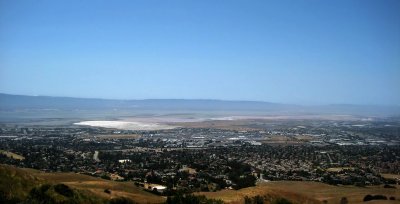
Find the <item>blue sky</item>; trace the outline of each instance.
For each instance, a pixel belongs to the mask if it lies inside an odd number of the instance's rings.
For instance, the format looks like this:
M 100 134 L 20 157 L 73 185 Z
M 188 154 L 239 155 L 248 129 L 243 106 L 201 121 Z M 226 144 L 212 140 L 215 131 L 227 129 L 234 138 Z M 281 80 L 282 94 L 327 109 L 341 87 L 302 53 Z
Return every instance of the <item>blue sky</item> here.
M 251 100 L 303 104 L 325 104 L 340 103 L 363 104 L 400 104 L 400 0 L 348 0 L 322 1 L 318 0 L 240 1 L 231 0 L 171 1 L 134 0 L 124 1 L 66 1 L 0 0 L 0 92 L 16 94 L 130 99 L 163 98 Z

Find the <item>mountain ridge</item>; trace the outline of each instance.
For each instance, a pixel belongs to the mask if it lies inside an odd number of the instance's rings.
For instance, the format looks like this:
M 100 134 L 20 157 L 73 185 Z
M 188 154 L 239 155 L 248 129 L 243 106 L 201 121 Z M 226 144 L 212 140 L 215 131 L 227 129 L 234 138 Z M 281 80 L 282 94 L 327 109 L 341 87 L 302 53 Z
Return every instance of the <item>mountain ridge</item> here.
M 303 105 L 275 103 L 262 101 L 242 101 L 211 99 L 132 99 L 128 100 L 112 99 L 83 98 L 69 97 L 39 96 L 16 95 L 0 93 L 0 110 L 5 111 L 28 110 L 46 110 L 50 109 L 65 110 L 93 110 L 102 111 L 119 109 L 120 110 L 135 111 L 139 110 L 144 111 L 156 111 L 180 112 L 184 111 L 188 112 L 195 111 L 209 111 L 213 112 L 217 111 L 234 112 L 245 112 L 261 114 L 273 114 L 277 115 L 282 114 L 343 114 L 369 116 L 396 116 L 400 115 L 400 106 L 376 105 L 337 104 L 307 106 Z

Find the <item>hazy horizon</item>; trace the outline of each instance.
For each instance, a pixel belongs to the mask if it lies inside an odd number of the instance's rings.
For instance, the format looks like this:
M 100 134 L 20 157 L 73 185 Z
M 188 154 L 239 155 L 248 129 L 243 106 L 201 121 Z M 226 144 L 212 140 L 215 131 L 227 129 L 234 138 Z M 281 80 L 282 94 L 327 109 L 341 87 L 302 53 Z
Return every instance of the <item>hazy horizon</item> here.
M 381 1 L 359 0 L 327 2 L 323 1 L 170 1 L 119 1 L 115 2 L 101 1 L 0 1 L 0 92 L 10 94 L 113 99 L 206 99 L 244 101 L 260 101 L 289 104 L 312 105 L 339 104 L 383 105 L 400 105 L 400 2 L 389 0 Z
M 318 106 L 341 105 L 346 105 L 353 106 L 351 105 L 360 106 L 400 106 L 400 104 L 366 104 L 344 103 L 286 103 L 270 101 L 256 100 L 239 100 L 229 99 L 207 98 L 111 98 L 89 97 L 82 97 L 68 96 L 46 95 L 33 95 L 17 94 L 0 92 L 0 94 L 18 96 L 41 97 L 65 98 L 78 99 L 85 99 L 106 100 L 129 101 L 162 100 L 186 100 L 190 101 L 191 100 L 196 101 L 196 100 L 200 101 L 204 100 L 205 101 L 215 101 L 238 102 L 256 102 L 276 104 L 290 105 L 309 106 Z

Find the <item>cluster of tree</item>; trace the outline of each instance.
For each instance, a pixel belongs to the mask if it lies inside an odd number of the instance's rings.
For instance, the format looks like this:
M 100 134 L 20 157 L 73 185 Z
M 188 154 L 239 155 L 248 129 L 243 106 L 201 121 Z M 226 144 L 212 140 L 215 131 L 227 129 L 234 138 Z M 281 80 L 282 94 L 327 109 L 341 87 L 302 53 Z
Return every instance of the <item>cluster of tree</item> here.
M 396 189 L 396 187 L 388 184 L 386 184 L 385 183 L 384 188 L 391 188 Z
M 162 182 L 162 178 L 158 175 L 156 175 L 152 170 L 150 174 L 146 176 L 146 179 L 148 183 L 163 184 L 165 183 Z
M 348 204 L 348 200 L 347 197 L 342 197 L 340 201 L 340 204 Z
M 366 195 L 363 200 L 365 202 L 373 200 L 388 200 L 388 199 L 386 196 L 382 195 Z M 389 198 L 391 200 L 395 200 L 395 196 L 394 198 L 393 196 Z
M 230 175 L 229 179 L 230 178 L 235 184 L 235 185 L 231 186 L 236 190 L 243 188 L 254 186 L 255 186 L 256 179 L 253 175 L 235 176 Z
M 236 161 L 232 161 L 228 162 L 228 166 L 232 169 L 226 170 L 229 176 L 229 179 L 234 183 L 236 184 L 232 186 L 235 190 L 239 189 L 254 186 L 255 186 L 256 178 L 252 175 L 251 174 L 251 166 L 247 164 L 238 162 Z
M 219 178 L 217 178 L 203 173 L 203 175 L 200 171 L 199 176 L 200 177 L 201 177 L 205 179 L 205 180 L 210 182 L 213 183 L 217 184 L 217 188 L 214 190 L 220 190 L 228 186 L 224 180 L 225 179 Z
M 256 195 L 258 196 L 251 197 L 245 196 L 244 199 L 244 204 L 262 204 L 266 203 L 279 204 L 291 204 L 293 203 L 284 198 L 269 198 L 271 197 Z M 266 202 L 267 201 L 269 202 Z
M 13 196 L 6 192 L 2 190 L 0 190 L 0 203 L 10 204 L 19 203 L 21 202 L 21 199 L 17 197 Z
M 132 200 L 125 197 L 118 197 L 116 198 L 112 198 L 109 202 L 108 204 L 136 204 L 136 202 L 132 201 Z
M 165 204 L 188 204 L 186 203 L 195 204 L 223 204 L 223 202 L 222 200 L 210 199 L 206 198 L 204 195 L 198 196 L 196 196 L 192 194 L 185 194 L 187 195 L 182 194 L 178 194 L 172 197 L 168 196 L 166 201 Z

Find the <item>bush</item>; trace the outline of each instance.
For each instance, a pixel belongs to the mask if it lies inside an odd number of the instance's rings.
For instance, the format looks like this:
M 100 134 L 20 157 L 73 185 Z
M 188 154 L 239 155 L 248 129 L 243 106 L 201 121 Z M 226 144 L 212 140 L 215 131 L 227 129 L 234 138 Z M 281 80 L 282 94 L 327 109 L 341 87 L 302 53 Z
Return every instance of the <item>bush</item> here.
M 364 202 L 368 201 L 373 200 L 373 196 L 368 194 L 368 195 L 365 196 L 363 200 Z
M 223 200 L 208 199 L 204 196 L 197 196 L 190 194 L 185 195 L 180 193 L 173 197 L 167 197 L 166 204 L 189 204 L 187 203 L 194 204 L 223 204 Z
M 387 200 L 387 197 L 383 195 L 366 195 L 363 200 L 364 202 L 374 200 Z
M 347 204 L 348 203 L 348 199 L 346 197 L 342 197 L 340 201 L 340 204 Z
M 21 200 L 18 198 L 10 196 L 7 195 L 7 193 L 1 190 L 0 191 L 0 203 L 14 204 L 21 203 Z
M 284 198 L 280 198 L 276 199 L 273 203 L 274 204 L 292 204 L 290 201 Z
M 253 203 L 256 204 L 264 204 L 264 198 L 258 195 L 253 198 Z
M 385 183 L 384 188 L 391 188 L 396 189 L 396 187 L 391 185 L 386 184 Z
M 45 203 L 55 203 L 55 199 L 46 193 L 51 187 L 51 185 L 47 184 L 41 185 L 43 186 L 33 188 L 30 192 L 27 199 L 27 203 L 36 203 L 40 202 Z
M 246 175 L 243 177 L 235 177 L 231 176 L 230 179 L 237 184 L 232 187 L 236 190 L 243 188 L 254 186 L 255 186 L 256 178 L 252 175 Z
M 114 198 L 109 201 L 109 204 L 135 204 L 135 202 L 125 197 L 116 197 L 118 198 Z
M 58 193 L 66 197 L 73 197 L 74 192 L 72 192 L 74 191 L 67 186 L 68 185 L 62 184 L 58 184 L 54 186 L 54 190 Z
M 244 199 L 245 202 L 243 203 L 248 204 L 252 204 L 252 199 L 247 196 L 245 196 Z
M 245 196 L 244 199 L 244 203 L 247 204 L 261 204 L 268 203 L 270 202 L 265 202 L 265 200 L 270 200 L 271 198 L 267 199 L 269 198 L 265 196 L 256 195 L 258 196 L 251 197 Z M 278 199 L 273 199 L 272 204 L 293 204 L 290 201 L 284 198 L 276 198 Z

